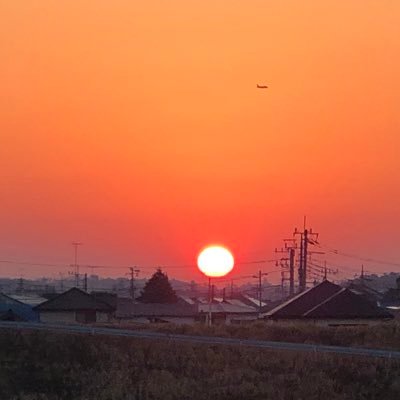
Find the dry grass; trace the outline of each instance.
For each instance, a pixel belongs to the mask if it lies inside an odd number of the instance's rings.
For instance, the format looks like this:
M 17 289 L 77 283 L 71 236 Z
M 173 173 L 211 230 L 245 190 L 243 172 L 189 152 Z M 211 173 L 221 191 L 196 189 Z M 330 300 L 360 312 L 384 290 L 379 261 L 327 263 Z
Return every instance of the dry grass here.
M 160 324 L 118 323 L 111 325 L 109 324 L 105 326 L 124 329 L 157 331 L 158 332 L 206 336 L 214 336 L 234 338 L 292 342 L 331 345 L 335 345 L 400 350 L 400 322 L 387 322 L 371 327 L 366 326 L 338 327 L 323 327 L 305 323 L 288 326 L 276 324 L 271 325 L 261 321 L 251 323 L 242 325 L 217 325 L 210 327 L 199 323 L 188 325 L 178 325 L 166 323 Z
M 288 352 L 278 352 L 241 348 L 182 344 L 125 338 L 54 334 L 42 332 L 26 333 L 3 331 L 0 335 L 0 399 L 43 400 L 71 399 L 126 400 L 132 399 L 193 400 L 245 400 L 272 399 L 276 400 L 327 399 L 333 400 L 374 399 L 397 400 L 400 396 L 400 361 Z

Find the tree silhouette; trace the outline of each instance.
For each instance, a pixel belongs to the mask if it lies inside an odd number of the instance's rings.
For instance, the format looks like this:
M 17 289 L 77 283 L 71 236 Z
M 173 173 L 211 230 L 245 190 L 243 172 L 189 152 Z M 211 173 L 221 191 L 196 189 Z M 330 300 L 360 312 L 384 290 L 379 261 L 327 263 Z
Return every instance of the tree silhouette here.
M 172 288 L 167 275 L 159 268 L 153 275 L 146 283 L 143 290 L 142 289 L 141 296 L 137 299 L 141 302 L 146 303 L 176 303 L 178 299 L 175 292 Z

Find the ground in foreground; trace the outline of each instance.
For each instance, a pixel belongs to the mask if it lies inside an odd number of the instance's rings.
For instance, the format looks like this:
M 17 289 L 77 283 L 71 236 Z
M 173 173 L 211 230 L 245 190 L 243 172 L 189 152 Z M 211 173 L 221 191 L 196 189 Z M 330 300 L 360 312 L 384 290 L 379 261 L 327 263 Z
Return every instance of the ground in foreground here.
M 12 331 L 0 331 L 0 399 L 125 399 L 192 399 L 247 399 L 308 399 L 400 399 L 400 361 L 289 352 L 277 352 L 255 349 L 221 346 L 194 345 L 170 342 L 147 341 L 138 339 L 56 334 L 43 332 L 23 333 Z

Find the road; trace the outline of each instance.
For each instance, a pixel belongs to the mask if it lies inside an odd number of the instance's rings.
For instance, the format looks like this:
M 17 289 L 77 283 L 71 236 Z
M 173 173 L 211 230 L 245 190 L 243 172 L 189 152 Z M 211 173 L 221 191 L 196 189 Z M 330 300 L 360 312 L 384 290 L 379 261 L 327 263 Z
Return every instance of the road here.
M 170 334 L 157 332 L 95 327 L 76 325 L 50 324 L 40 323 L 18 322 L 10 322 L 0 321 L 0 329 L 39 330 L 67 333 L 130 337 L 144 339 L 163 340 L 201 344 L 216 345 L 242 346 L 273 350 L 299 351 L 317 353 L 330 353 L 354 356 L 362 356 L 391 359 L 400 359 L 400 351 L 384 350 L 337 346 L 319 345 L 257 340 L 229 338 L 175 334 Z

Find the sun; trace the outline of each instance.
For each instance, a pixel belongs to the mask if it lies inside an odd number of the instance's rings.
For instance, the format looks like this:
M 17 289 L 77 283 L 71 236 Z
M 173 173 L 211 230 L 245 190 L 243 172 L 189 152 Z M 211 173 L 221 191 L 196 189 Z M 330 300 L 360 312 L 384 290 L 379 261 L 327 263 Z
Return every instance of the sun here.
M 203 272 L 206 276 L 211 277 L 220 277 L 225 275 L 229 273 L 233 268 L 234 264 L 234 260 L 233 256 L 229 250 L 222 246 L 216 245 L 212 245 L 214 246 L 209 246 L 202 250 L 199 255 L 197 261 L 198 266 L 201 272 Z

